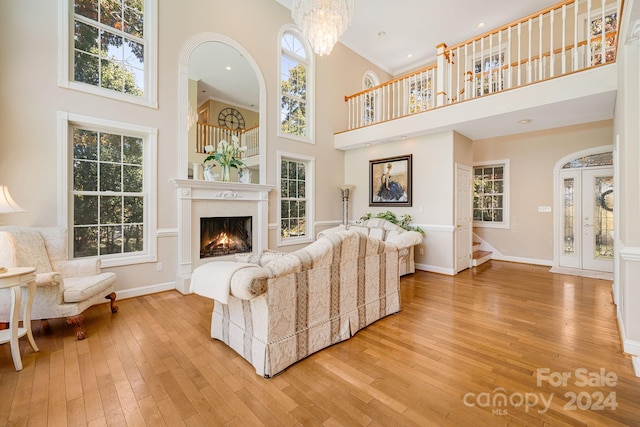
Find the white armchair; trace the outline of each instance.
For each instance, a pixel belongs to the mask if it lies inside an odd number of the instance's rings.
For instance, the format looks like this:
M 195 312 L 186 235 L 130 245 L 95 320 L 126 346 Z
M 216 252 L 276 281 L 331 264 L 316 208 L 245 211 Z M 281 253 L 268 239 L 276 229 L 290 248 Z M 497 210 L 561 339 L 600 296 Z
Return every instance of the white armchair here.
M 43 328 L 48 329 L 47 319 L 66 317 L 67 323 L 75 326 L 77 340 L 85 339 L 86 335 L 83 323 L 84 317 L 82 313 L 90 306 L 109 300 L 112 313 L 116 313 L 118 308 L 115 304 L 116 295 L 114 289 L 116 278 L 115 272 L 100 272 L 100 262 L 99 258 L 68 260 L 67 232 L 65 227 L 29 227 L 7 226 L 0 228 L 0 265 L 8 267 L 35 267 L 37 288 L 30 319 L 44 321 Z M 0 322 L 8 322 L 10 307 L 9 298 L 0 298 Z

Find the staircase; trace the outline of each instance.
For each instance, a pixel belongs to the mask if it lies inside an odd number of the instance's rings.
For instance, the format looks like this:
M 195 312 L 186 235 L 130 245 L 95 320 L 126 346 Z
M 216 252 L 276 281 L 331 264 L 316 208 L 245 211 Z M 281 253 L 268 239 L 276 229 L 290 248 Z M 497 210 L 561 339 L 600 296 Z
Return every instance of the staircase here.
M 480 250 L 481 244 L 482 243 L 474 241 L 472 248 L 472 266 L 475 267 L 480 265 L 490 260 L 492 253 L 491 251 L 486 251 Z

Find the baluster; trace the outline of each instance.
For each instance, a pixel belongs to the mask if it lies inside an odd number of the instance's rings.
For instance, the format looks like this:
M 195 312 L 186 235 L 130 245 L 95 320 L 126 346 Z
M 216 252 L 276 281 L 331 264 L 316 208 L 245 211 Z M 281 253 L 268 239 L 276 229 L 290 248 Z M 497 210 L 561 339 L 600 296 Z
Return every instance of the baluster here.
M 601 28 L 601 63 L 606 63 L 606 32 L 605 23 L 606 25 L 605 19 L 606 15 L 605 6 L 605 0 L 602 0 L 601 9 L 601 21 L 602 19 Z
M 521 37 L 522 28 L 521 23 L 518 23 L 517 33 L 518 35 L 518 50 L 517 57 L 518 65 L 517 78 L 517 82 L 518 86 L 520 86 L 522 82 L 521 74 L 522 70 L 522 66 L 521 59 L 522 61 L 521 53 L 522 35 Z
M 512 88 L 512 68 L 512 33 L 513 27 L 509 27 L 507 31 L 507 58 L 507 88 Z
M 541 80 L 544 74 L 543 65 L 543 22 L 544 16 L 539 14 L 538 18 L 539 26 L 539 38 L 538 69 L 538 73 L 537 80 Z M 532 81 L 536 81 L 535 77 Z
M 528 41 L 528 59 L 527 74 L 527 78 L 526 83 L 531 83 L 532 61 L 532 21 L 531 17 L 528 21 L 528 30 L 529 34 Z
M 573 68 L 572 71 L 576 71 L 578 68 L 578 24 L 578 1 L 574 2 L 574 47 L 572 57 Z
M 553 10 L 549 12 L 550 16 L 550 55 L 549 59 L 550 63 L 549 70 L 549 78 L 554 77 L 554 61 L 555 55 L 553 46 L 554 46 L 553 39 L 554 41 L 554 19 L 555 11 Z
M 564 75 L 566 72 L 566 55 L 565 51 L 566 41 L 566 5 L 562 5 L 562 24 L 561 47 L 561 73 Z
M 591 10 L 592 4 L 591 0 L 587 0 L 587 11 L 586 32 L 587 36 L 586 51 L 586 57 L 588 62 L 585 65 L 585 67 L 592 67 L 593 63 L 591 51 L 591 31 L 590 27 L 591 23 Z
M 471 82 L 473 97 L 474 97 L 478 96 L 477 85 L 476 66 L 475 67 L 476 61 L 476 45 L 477 41 L 474 41 L 472 47 L 472 82 Z
M 498 53 L 497 86 L 497 90 L 500 91 L 503 89 L 503 69 L 505 58 L 502 43 L 502 29 L 498 33 Z

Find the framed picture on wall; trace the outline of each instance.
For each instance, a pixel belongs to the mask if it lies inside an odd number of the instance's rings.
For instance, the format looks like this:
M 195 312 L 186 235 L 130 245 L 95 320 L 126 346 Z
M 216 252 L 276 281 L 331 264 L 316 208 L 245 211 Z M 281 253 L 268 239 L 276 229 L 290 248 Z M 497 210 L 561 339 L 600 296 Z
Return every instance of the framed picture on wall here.
M 404 206 L 408 207 L 412 206 L 412 154 L 400 156 L 371 160 L 370 159 L 369 206 Z

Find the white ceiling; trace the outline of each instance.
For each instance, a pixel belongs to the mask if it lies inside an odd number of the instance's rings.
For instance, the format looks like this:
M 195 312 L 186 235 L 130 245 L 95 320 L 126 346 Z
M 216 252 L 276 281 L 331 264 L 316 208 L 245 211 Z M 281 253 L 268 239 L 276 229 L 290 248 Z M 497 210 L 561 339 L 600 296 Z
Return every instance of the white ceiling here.
M 340 42 L 384 70 L 395 76 L 417 68 L 435 60 L 436 46 L 442 43 L 452 46 L 488 31 L 529 15 L 552 5 L 557 4 L 559 0 L 372 0 L 355 0 L 355 11 L 351 25 L 341 37 Z M 275 0 L 290 9 L 294 0 Z M 476 26 L 482 22 L 486 24 L 481 30 Z

